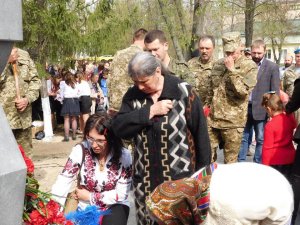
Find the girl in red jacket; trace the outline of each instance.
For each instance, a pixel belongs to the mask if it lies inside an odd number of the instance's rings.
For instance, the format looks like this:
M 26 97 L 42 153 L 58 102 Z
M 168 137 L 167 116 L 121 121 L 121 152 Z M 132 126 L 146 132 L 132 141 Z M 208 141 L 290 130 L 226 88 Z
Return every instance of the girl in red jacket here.
M 286 114 L 284 111 L 284 107 L 282 102 L 279 96 L 274 92 L 270 92 L 263 95 L 262 106 L 266 109 L 270 119 L 265 126 L 264 133 L 264 140 L 262 152 L 262 163 L 265 165 L 270 165 L 281 173 L 288 178 L 291 170 L 292 165 L 294 161 L 296 152 L 292 141 L 293 137 L 293 132 L 297 125 L 296 121 L 293 114 Z

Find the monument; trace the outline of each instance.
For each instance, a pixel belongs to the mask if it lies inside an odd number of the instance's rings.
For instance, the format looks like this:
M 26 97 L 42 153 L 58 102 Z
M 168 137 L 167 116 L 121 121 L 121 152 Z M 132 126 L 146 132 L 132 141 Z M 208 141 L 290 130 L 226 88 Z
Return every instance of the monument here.
M 26 178 L 26 166 L 8 122 L 1 106 L 0 107 L 0 155 L 1 153 L 0 162 L 0 215 L 1 225 L 17 225 L 22 224 L 22 215 L 23 209 Z M 1 0 L 0 15 L 0 74 L 2 73 L 12 49 L 14 42 L 18 41 L 22 41 L 23 37 L 22 24 L 22 0 Z

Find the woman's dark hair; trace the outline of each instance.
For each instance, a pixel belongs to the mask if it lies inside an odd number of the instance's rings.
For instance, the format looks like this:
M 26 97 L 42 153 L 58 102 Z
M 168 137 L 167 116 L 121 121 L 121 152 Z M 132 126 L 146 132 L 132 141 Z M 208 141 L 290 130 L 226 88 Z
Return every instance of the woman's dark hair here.
M 79 80 L 78 83 L 81 83 L 82 80 L 84 80 L 84 74 L 82 72 L 78 71 L 77 71 L 74 76 L 76 80 L 77 78 Z
M 70 86 L 74 89 L 75 87 L 76 81 L 74 76 L 71 72 L 67 71 L 69 72 L 66 72 L 65 77 L 65 83 Z
M 87 121 L 84 129 L 83 140 L 86 140 L 86 138 L 89 134 L 90 131 L 95 128 L 99 135 L 105 135 L 108 145 L 109 152 L 111 152 L 113 156 L 112 158 L 117 161 L 120 159 L 122 152 L 123 145 L 122 140 L 115 135 L 111 127 L 111 116 L 104 112 L 100 112 L 94 114 L 89 117 Z M 91 153 L 95 155 L 93 151 Z
M 276 111 L 282 111 L 284 108 L 283 104 L 279 96 L 274 92 L 275 93 L 271 92 L 273 93 L 265 93 L 263 96 L 262 102 L 261 105 L 265 108 L 269 107 L 271 110 Z

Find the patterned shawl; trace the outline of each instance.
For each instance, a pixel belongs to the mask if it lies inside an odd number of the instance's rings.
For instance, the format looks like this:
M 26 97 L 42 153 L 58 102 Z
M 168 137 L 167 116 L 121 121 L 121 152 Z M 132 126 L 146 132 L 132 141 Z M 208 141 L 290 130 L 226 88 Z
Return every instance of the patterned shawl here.
M 206 218 L 209 207 L 209 186 L 212 173 L 217 167 L 217 163 L 213 163 L 204 168 L 197 174 L 190 178 L 186 178 L 174 181 L 167 181 L 157 187 L 146 200 L 148 210 L 152 218 L 162 225 L 197 225 L 202 223 Z

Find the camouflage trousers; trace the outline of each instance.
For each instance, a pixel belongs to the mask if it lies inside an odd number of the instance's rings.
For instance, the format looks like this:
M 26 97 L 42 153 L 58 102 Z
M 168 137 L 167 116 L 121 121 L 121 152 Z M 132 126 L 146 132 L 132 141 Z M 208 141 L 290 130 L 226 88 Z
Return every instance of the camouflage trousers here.
M 31 158 L 32 156 L 33 147 L 32 144 L 32 130 L 30 126 L 29 128 L 23 129 L 14 129 L 12 130 L 18 144 L 22 146 L 27 156 Z
M 215 162 L 217 159 L 217 150 L 220 144 L 223 142 L 224 159 L 224 163 L 229 164 L 227 163 L 232 163 L 237 162 L 237 160 L 240 148 L 243 135 L 244 128 L 219 129 L 210 127 L 208 127 L 208 131 L 210 139 L 212 154 L 212 162 Z

